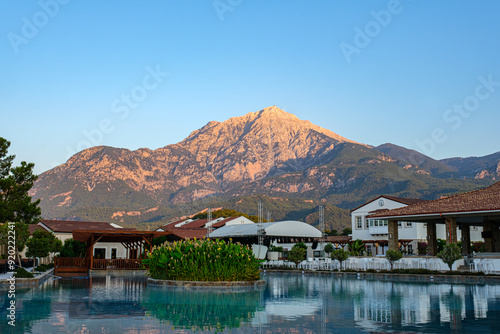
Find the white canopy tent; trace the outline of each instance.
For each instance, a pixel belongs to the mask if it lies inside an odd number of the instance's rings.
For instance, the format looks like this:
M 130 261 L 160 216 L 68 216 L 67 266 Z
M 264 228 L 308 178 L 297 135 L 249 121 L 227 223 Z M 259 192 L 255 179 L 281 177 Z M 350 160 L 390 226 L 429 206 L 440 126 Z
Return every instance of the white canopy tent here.
M 262 226 L 264 230 L 264 235 L 267 237 L 312 238 L 320 238 L 323 234 L 316 228 L 303 222 L 297 221 L 282 221 L 278 222 L 263 223 Z M 254 237 L 258 236 L 258 224 L 247 224 L 243 225 L 235 225 L 227 226 L 227 225 L 216 230 L 209 235 L 210 238 L 227 238 L 250 237 Z

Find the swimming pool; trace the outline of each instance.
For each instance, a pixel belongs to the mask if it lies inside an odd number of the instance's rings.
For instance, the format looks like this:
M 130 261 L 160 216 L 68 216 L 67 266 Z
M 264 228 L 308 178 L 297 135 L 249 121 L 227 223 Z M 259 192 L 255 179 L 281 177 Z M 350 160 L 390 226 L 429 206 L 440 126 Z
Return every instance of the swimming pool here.
M 491 333 L 500 331 L 500 286 L 492 285 L 408 283 L 346 277 L 341 278 L 325 275 L 267 273 L 262 275 L 266 282 L 265 288 L 246 291 L 226 292 L 203 289 L 192 291 L 180 289 L 148 286 L 143 277 L 82 277 L 50 280 L 35 288 L 16 287 L 16 328 L 9 326 L 5 320 L 9 301 L 6 294 L 3 299 L 1 333 L 178 333 L 205 332 L 250 333 L 353 333 L 376 332 L 482 332 Z

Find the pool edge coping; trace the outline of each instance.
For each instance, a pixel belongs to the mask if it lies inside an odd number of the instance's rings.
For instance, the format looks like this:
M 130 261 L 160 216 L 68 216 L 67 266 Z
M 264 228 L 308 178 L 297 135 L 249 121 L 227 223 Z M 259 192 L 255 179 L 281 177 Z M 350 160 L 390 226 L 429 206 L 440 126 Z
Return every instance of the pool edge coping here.
M 154 279 L 148 276 L 147 281 L 147 285 L 181 288 L 187 289 L 198 288 L 206 288 L 231 289 L 248 289 L 264 287 L 266 283 L 263 279 L 252 281 L 190 281 L 172 280 L 168 280 Z

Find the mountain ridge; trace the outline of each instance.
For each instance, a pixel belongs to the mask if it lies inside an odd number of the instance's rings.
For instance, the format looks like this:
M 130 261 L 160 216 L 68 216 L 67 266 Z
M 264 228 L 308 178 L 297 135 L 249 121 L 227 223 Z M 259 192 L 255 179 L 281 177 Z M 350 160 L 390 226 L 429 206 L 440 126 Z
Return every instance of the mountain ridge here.
M 450 170 L 453 175 L 468 174 L 460 168 L 393 144 L 386 144 L 375 147 L 353 141 L 280 109 L 274 105 L 242 116 L 230 118 L 223 122 L 211 121 L 199 129 L 193 131 L 182 141 L 153 150 L 146 148 L 131 150 L 106 146 L 93 147 L 75 154 L 66 163 L 41 174 L 30 194 L 40 200 L 44 218 L 77 217 L 91 219 L 99 217 L 114 221 L 162 221 L 192 205 L 191 211 L 221 202 L 233 205 L 234 199 L 257 195 L 263 195 L 295 201 L 299 213 L 303 207 L 304 219 L 311 214 L 311 205 L 327 204 L 346 209 L 357 205 L 371 196 L 385 194 L 431 199 L 438 196 L 464 190 L 470 190 L 487 184 L 495 179 L 496 175 L 484 173 L 483 177 L 471 176 L 463 180 L 448 180 Z M 348 223 L 346 214 L 336 214 L 344 223 Z M 287 215 L 280 210 L 282 218 Z

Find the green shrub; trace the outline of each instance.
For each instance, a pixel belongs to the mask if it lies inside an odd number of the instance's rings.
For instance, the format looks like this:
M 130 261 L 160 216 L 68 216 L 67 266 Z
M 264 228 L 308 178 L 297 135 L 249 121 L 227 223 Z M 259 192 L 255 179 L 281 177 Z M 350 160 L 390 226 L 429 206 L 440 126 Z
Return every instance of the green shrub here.
M 20 267 L 15 270 L 14 275 L 17 278 L 33 278 L 34 276 L 33 274 L 27 271 L 24 268 Z
M 440 274 L 440 272 L 438 271 L 434 271 L 426 269 L 395 269 L 391 271 L 390 272 L 390 273 L 407 274 L 421 275 L 432 274 Z
M 303 242 L 298 242 L 291 248 L 296 247 L 301 248 L 305 250 L 306 251 L 307 251 L 307 247 L 308 248 L 306 244 Z
M 417 245 L 417 249 L 418 255 L 426 255 L 427 253 L 428 243 L 426 242 L 418 242 Z
M 326 244 L 324 247 L 324 251 L 329 254 L 335 249 L 333 245 L 330 243 Z
M 394 250 L 387 250 L 385 255 L 386 259 L 390 262 L 391 270 L 393 270 L 393 266 L 395 261 L 397 261 L 403 257 L 403 255 L 401 252 Z
M 485 243 L 483 242 L 473 242 L 472 244 L 471 242 L 471 247 L 474 252 L 485 252 Z
M 305 260 L 306 254 L 306 250 L 296 244 L 297 245 L 294 245 L 289 253 L 288 252 L 287 259 L 292 262 L 293 262 L 297 265 L 304 260 Z
M 437 257 L 441 259 L 445 263 L 449 266 L 450 271 L 452 271 L 452 267 L 455 261 L 460 259 L 462 258 L 461 251 L 461 250 L 457 244 L 448 244 L 442 247 L 444 248 L 437 255 Z
M 50 268 L 47 265 L 43 264 L 40 265 L 35 268 L 36 271 L 43 272 L 47 271 Z
M 221 240 L 216 240 L 206 239 L 198 240 L 194 239 L 169 243 L 167 242 L 160 246 L 153 247 L 152 251 L 147 254 L 147 258 L 141 262 L 148 267 L 148 273 L 152 278 L 170 280 L 201 281 L 249 281 L 260 279 L 259 267 L 260 261 L 254 257 L 252 250 L 247 246 L 242 245 L 238 243 L 225 242 Z
M 70 238 L 65 240 L 64 244 L 61 249 L 60 252 L 59 256 L 62 257 L 85 257 L 86 247 L 86 243 L 81 242 Z
M 348 245 L 349 250 L 353 256 L 361 256 L 365 253 L 366 249 L 366 246 L 362 240 L 358 239 L 351 241 Z
M 272 245 L 270 246 L 268 251 L 271 252 L 280 252 L 280 253 L 284 252 L 284 251 L 283 247 L 279 246 L 276 246 Z
M 437 239 L 436 242 L 437 251 L 438 253 L 442 251 L 444 246 L 446 245 L 446 240 L 442 239 Z
M 342 270 L 342 263 L 346 260 L 347 260 L 349 256 L 348 252 L 343 249 L 339 249 L 331 252 L 331 259 L 339 261 L 340 265 L 339 267 L 339 271 Z

